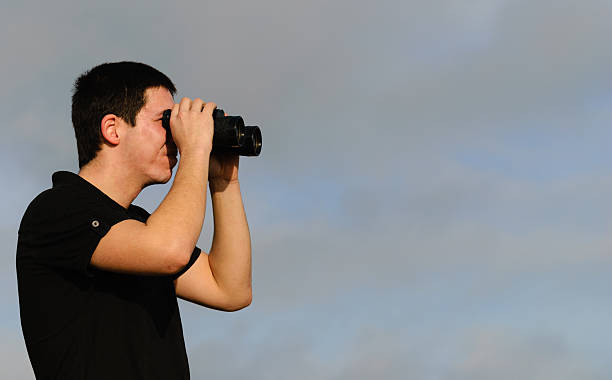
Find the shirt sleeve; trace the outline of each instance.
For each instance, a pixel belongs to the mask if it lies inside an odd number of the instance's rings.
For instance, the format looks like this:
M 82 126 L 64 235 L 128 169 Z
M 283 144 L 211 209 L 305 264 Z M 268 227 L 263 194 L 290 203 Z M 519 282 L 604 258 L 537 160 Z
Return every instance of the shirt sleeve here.
M 189 262 L 178 272 L 170 276 L 173 280 L 179 277 L 184 273 L 196 262 L 199 257 L 201 253 L 201 249 L 196 246 L 192 252 Z M 128 211 L 134 218 L 143 222 L 147 222 L 146 221 L 150 215 L 150 213 L 141 207 L 135 205 L 131 205 Z
M 115 210 L 98 203 L 74 199 L 69 202 L 51 191 L 43 193 L 32 201 L 25 213 L 20 226 L 18 242 L 18 255 L 24 258 L 52 268 L 74 272 L 91 277 L 95 274 L 89 264 L 92 256 L 99 242 L 106 234 L 114 224 L 129 218 L 128 214 L 122 211 L 119 205 Z
M 201 253 L 201 249 L 200 248 L 196 246 L 193 251 L 190 258 L 189 262 L 178 272 L 174 274 L 171 276 L 173 280 L 178 278 L 179 277 L 189 269 L 196 261 L 199 257 Z

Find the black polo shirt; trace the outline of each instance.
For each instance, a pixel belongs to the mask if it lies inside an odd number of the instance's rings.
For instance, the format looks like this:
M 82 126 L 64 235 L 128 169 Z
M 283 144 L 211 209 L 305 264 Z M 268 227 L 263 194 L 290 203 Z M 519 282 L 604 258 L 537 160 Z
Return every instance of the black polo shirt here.
M 149 213 L 140 207 L 132 205 L 125 209 L 83 178 L 71 172 L 57 172 L 52 175 L 53 187 L 41 193 L 28 206 L 20 225 L 16 261 L 21 323 L 28 353 L 37 379 L 148 379 L 189 379 L 189 370 L 177 300 L 173 280 L 189 268 L 200 254 L 199 248 L 195 248 L 188 265 L 173 276 L 150 276 L 130 275 L 100 270 L 89 265 L 92 254 L 100 240 L 114 224 L 126 219 L 147 220 Z

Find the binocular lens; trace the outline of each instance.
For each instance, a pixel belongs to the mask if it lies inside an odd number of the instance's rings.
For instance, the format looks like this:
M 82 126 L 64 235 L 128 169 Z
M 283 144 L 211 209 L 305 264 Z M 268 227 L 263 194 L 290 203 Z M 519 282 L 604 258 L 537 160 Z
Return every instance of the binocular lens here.
M 244 143 L 239 151 L 239 154 L 245 156 L 257 156 L 260 154 L 262 143 L 262 138 L 260 129 L 256 126 L 246 126 L 244 133 Z

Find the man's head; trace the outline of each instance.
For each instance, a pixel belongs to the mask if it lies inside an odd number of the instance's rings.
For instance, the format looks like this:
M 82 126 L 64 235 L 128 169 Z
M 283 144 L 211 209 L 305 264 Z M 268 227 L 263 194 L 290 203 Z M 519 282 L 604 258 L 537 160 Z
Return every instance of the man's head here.
M 164 88 L 173 96 L 176 91 L 175 86 L 167 76 L 155 69 L 145 64 L 133 62 L 118 62 L 116 63 L 106 63 L 95 67 L 83 74 L 75 81 L 72 100 L 72 120 L 76 138 L 80 169 L 95 158 L 105 141 L 104 137 L 101 131 L 101 124 L 105 116 L 111 114 L 116 116 L 132 126 L 136 126 L 136 117 L 147 101 L 148 89 Z

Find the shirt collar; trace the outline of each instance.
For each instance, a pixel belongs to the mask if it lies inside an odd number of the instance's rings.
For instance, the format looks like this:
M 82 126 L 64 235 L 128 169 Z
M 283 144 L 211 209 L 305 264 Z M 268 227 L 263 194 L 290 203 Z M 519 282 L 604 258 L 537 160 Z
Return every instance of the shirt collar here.
M 52 183 L 54 188 L 65 185 L 73 186 L 83 193 L 88 193 L 94 196 L 97 200 L 113 206 L 111 207 L 118 207 L 125 211 L 126 209 L 88 181 L 76 174 L 68 171 L 58 171 L 52 174 Z

